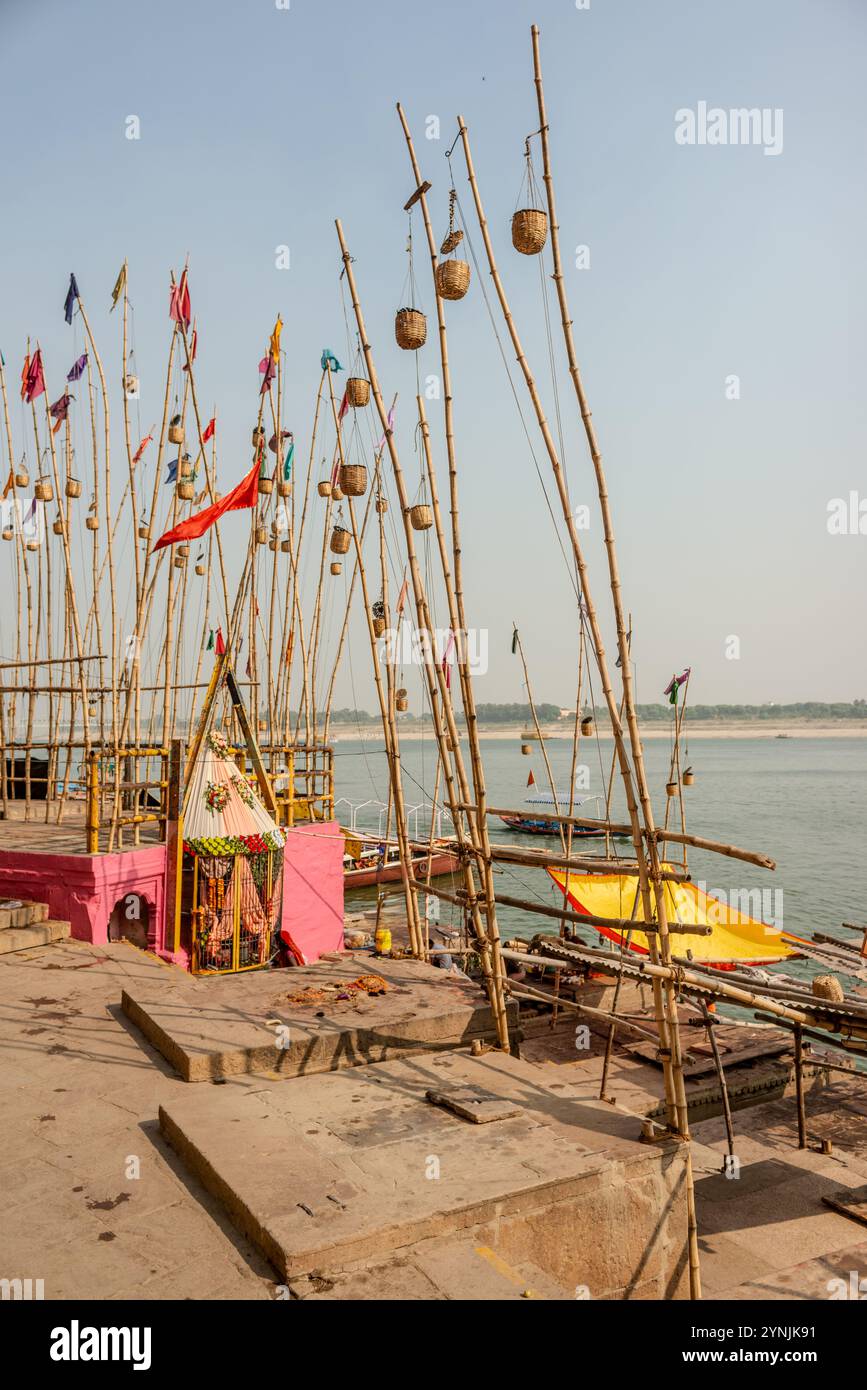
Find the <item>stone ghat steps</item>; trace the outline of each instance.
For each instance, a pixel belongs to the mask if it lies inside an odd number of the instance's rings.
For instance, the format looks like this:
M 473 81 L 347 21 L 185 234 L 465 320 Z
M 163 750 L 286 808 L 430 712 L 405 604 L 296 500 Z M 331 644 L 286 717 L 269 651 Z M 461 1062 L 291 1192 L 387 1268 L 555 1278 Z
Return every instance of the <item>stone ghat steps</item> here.
M 50 918 L 48 905 L 30 900 L 2 898 L 0 902 L 0 955 L 31 949 L 69 938 L 71 934 L 70 922 Z

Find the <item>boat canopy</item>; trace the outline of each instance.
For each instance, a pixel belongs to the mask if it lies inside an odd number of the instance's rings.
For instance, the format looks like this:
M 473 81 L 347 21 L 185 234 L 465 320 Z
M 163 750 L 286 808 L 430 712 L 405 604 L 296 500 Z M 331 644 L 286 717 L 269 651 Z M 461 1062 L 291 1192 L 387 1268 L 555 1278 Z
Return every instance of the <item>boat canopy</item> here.
M 710 896 L 695 884 L 665 881 L 664 891 L 669 921 L 685 925 L 710 925 L 713 929 L 710 935 L 679 933 L 673 943 L 675 955 L 684 956 L 689 949 L 694 960 L 722 966 L 771 964 L 798 955 L 797 949 L 784 943 L 781 928 L 753 918 L 719 899 Z M 631 918 L 639 891 L 637 876 L 618 874 L 603 875 L 575 873 L 549 868 L 548 873 L 577 912 L 607 918 Z M 649 955 L 648 936 L 636 928 L 630 935 L 629 948 L 640 955 Z M 615 929 L 598 926 L 594 929 L 619 946 L 626 936 Z

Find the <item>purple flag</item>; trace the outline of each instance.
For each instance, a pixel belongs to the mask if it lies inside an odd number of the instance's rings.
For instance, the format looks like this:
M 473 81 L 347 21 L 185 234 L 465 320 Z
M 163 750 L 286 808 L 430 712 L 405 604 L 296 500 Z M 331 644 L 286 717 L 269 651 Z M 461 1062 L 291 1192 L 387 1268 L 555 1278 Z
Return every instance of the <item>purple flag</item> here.
M 70 370 L 67 376 L 67 381 L 77 381 L 80 379 L 88 360 L 88 354 L 85 352 L 79 357 Z

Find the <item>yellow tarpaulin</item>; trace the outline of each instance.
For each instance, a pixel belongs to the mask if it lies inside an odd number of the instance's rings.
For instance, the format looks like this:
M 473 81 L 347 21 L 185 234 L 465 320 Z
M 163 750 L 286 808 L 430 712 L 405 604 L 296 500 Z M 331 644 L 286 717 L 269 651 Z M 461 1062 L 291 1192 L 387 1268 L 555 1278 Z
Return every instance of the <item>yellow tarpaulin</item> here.
M 797 950 L 783 943 L 780 929 L 739 911 L 736 905 L 709 896 L 694 883 L 665 882 L 664 889 L 669 922 L 685 925 L 711 925 L 712 935 L 677 934 L 673 942 L 674 954 L 685 955 L 688 949 L 696 961 L 717 964 L 770 964 L 797 955 Z M 636 876 L 575 874 L 556 869 L 547 869 L 576 911 L 607 918 L 629 918 L 642 915 L 640 899 L 633 913 L 639 883 Z M 648 937 L 637 928 L 630 938 L 630 948 L 640 954 L 649 955 Z M 609 928 L 595 927 L 608 939 L 620 945 L 622 933 Z

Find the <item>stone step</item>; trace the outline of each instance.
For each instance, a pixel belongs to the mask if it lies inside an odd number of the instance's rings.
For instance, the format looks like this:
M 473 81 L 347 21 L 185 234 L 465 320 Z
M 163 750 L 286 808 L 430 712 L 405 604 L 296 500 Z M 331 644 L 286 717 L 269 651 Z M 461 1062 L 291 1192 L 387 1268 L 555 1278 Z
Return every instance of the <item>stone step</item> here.
M 71 926 L 69 922 L 45 918 L 47 919 L 22 927 L 12 927 L 0 932 L 0 955 L 34 948 L 69 938 L 71 934 Z
M 47 920 L 49 915 L 49 909 L 47 904 L 21 898 L 0 898 L 0 931 L 12 928 L 21 928 Z

